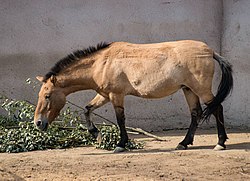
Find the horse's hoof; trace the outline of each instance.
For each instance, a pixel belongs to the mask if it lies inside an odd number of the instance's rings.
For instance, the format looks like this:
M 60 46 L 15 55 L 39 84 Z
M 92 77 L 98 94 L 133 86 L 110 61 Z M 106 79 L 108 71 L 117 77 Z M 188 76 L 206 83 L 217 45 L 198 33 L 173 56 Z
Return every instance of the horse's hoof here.
M 116 147 L 113 152 L 116 153 L 124 152 L 126 149 L 122 147 Z
M 98 144 L 101 144 L 102 140 L 102 136 L 100 132 L 99 132 L 96 139 Z
M 178 146 L 174 149 L 177 150 L 186 150 L 187 148 L 187 146 L 184 146 L 180 144 L 178 144 Z
M 225 150 L 226 148 L 218 144 L 214 147 L 213 151 L 214 150 L 216 151 Z

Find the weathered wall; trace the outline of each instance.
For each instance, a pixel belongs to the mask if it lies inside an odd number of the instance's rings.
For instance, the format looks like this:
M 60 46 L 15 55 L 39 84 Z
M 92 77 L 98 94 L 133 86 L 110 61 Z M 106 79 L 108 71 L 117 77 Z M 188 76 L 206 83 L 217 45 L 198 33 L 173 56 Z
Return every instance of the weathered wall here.
M 234 89 L 232 95 L 229 100 L 225 102 L 225 108 L 226 112 L 225 114 L 228 119 L 229 124 L 236 126 L 240 126 L 243 128 L 250 127 L 250 63 L 250 6 L 250 0 L 224 0 L 224 24 L 222 40 L 222 52 L 223 56 L 227 57 L 233 65 L 234 75 Z
M 154 1 L 148 0 L 127 1 L 119 0 L 95 0 L 91 1 L 73 0 L 69 1 L 65 0 L 56 0 L 52 1 L 46 0 L 0 0 L 0 60 L 1 64 L 0 69 L 0 91 L 11 97 L 20 99 L 27 99 L 36 103 L 37 91 L 33 93 L 32 89 L 24 84 L 25 79 L 29 77 L 32 78 L 39 74 L 43 75 L 55 62 L 73 50 L 96 44 L 101 41 L 127 41 L 137 43 L 159 42 L 182 39 L 194 39 L 204 41 L 214 49 L 220 51 L 222 24 L 222 15 L 223 5 L 222 1 L 216 0 L 203 1 L 197 0 L 167 0 L 169 1 L 159 0 Z M 126 99 L 126 114 L 128 126 L 139 126 L 147 130 L 174 127 L 181 127 L 189 125 L 189 116 L 188 109 L 181 91 L 176 94 L 168 98 L 157 100 L 148 100 L 132 97 Z M 237 116 L 233 113 L 240 108 L 237 108 L 244 98 L 236 99 L 241 93 L 233 93 L 233 99 L 237 104 L 230 104 L 231 98 L 225 103 L 230 107 L 225 109 L 231 120 L 234 120 Z M 84 106 L 95 94 L 91 91 L 76 94 L 68 97 L 78 104 Z M 106 117 L 114 119 L 113 109 L 108 105 L 97 111 Z M 234 17 L 231 16 L 224 25 L 230 26 L 230 20 Z M 235 39 L 234 43 L 238 45 L 239 50 L 241 45 Z M 237 65 L 248 70 L 242 63 Z M 225 2 L 223 3 L 230 8 L 230 3 Z M 242 114 L 242 120 L 246 118 L 246 114 Z M 228 42 L 224 40 L 223 44 L 228 45 Z M 245 83 L 248 77 L 244 74 Z M 230 35 L 225 34 L 225 39 Z M 244 81 L 242 77 L 239 81 Z M 235 58 L 234 62 L 239 59 Z M 230 56 L 232 54 L 224 54 Z M 237 55 L 241 56 L 240 52 Z M 247 89 L 242 89 L 242 92 Z

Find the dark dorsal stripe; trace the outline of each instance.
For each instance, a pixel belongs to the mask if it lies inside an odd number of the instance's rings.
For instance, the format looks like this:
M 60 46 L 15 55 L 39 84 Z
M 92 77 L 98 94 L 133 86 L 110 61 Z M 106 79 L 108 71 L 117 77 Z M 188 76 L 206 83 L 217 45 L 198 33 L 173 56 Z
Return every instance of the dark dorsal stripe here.
M 85 49 L 81 50 L 74 51 L 74 52 L 68 55 L 62 59 L 57 62 L 44 77 L 44 80 L 42 81 L 46 82 L 52 75 L 56 75 L 61 72 L 61 71 L 69 66 L 85 57 L 86 57 L 96 52 L 109 46 L 110 44 L 111 43 L 102 42 L 98 44 L 97 45 L 96 47 L 92 46 L 89 47 Z

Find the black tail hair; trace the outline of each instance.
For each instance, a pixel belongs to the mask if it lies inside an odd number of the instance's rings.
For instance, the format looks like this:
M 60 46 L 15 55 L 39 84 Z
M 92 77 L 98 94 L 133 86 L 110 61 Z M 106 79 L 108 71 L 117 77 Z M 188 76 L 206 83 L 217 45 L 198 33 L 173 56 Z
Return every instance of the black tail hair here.
M 218 107 L 225 99 L 230 93 L 232 91 L 233 85 L 232 66 L 226 59 L 218 54 L 219 53 L 214 52 L 213 54 L 213 58 L 218 62 L 222 72 L 222 76 L 221 81 L 219 85 L 217 93 L 213 100 L 207 104 L 207 106 L 204 110 L 202 114 L 202 121 L 209 120 L 210 117 Z

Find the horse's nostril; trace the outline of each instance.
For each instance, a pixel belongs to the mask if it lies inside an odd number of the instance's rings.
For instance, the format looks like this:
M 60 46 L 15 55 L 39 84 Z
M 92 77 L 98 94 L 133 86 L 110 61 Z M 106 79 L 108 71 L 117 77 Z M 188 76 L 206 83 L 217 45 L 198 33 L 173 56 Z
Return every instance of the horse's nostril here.
M 40 120 L 38 121 L 37 121 L 36 125 L 39 127 L 42 123 Z

